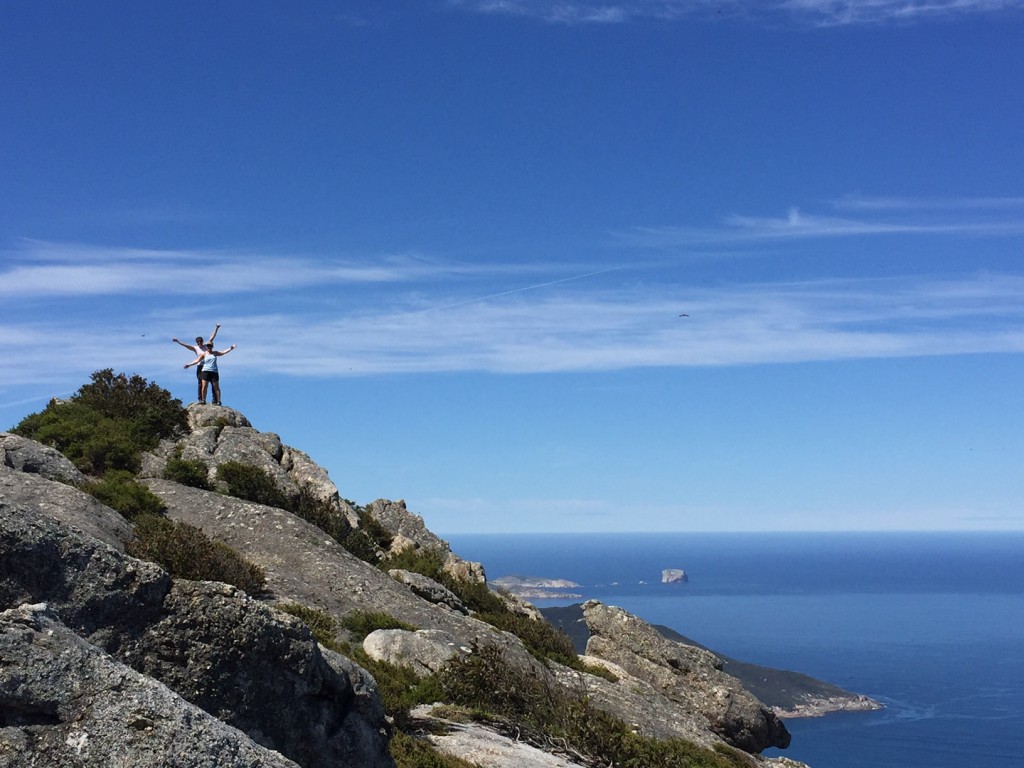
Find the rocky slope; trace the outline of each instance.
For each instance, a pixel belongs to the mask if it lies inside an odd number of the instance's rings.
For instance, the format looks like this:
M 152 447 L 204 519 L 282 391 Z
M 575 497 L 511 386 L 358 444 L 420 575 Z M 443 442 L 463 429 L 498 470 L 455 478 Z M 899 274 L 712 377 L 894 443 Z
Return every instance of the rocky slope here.
M 784 718 L 813 717 L 839 711 L 863 711 L 881 709 L 882 705 L 868 697 L 848 691 L 800 673 L 769 668 L 741 661 L 716 653 L 723 671 L 734 678 L 779 716 Z M 585 605 L 579 603 L 569 606 L 543 608 L 542 613 L 553 624 L 569 635 L 579 653 L 587 653 L 588 645 L 593 632 Z M 665 626 L 655 625 L 656 631 L 670 641 L 699 648 L 705 647 Z
M 588 693 L 595 705 L 621 718 L 640 734 L 743 749 L 750 764 L 795 764 L 756 756 L 763 748 L 788 745 L 789 735 L 778 717 L 722 670 L 722 662 L 708 651 L 667 639 L 646 623 L 616 608 L 589 602 L 584 609 L 591 635 L 587 661 L 614 671 L 613 680 L 535 659 L 517 637 L 479 620 L 445 587 L 416 573 L 382 571 L 353 556 L 319 528 L 285 510 L 175 483 L 162 477 L 166 461 L 173 456 L 201 461 L 215 482 L 217 466 L 231 460 L 264 469 L 287 497 L 311 492 L 352 528 L 361 524 L 356 510 L 343 500 L 326 473 L 305 454 L 252 427 L 244 415 L 225 407 L 191 406 L 187 436 L 164 443 L 143 461 L 144 483 L 167 504 L 168 517 L 193 524 L 261 566 L 267 574 L 267 592 L 257 598 L 223 584 L 173 579 L 158 567 L 124 554 L 131 527 L 117 514 L 74 486 L 85 480 L 57 453 L 24 439 L 0 433 L 0 658 L 0 766 L 43 765 L 42 755 L 56 755 L 53 765 L 107 766 L 115 751 L 124 765 L 212 765 L 389 766 L 387 727 L 373 678 L 353 662 L 317 644 L 304 624 L 273 606 L 297 601 L 339 619 L 355 610 L 391 614 L 415 629 L 377 630 L 362 644 L 369 657 L 404 663 L 424 674 L 479 647 L 494 646 L 514 668 L 551 686 Z M 368 506 L 369 514 L 394 535 L 393 547 L 431 549 L 442 553 L 447 571 L 464 580 L 483 581 L 483 567 L 460 559 L 400 502 L 381 500 Z M 452 725 L 431 737 L 442 750 L 465 755 L 484 768 L 502 765 L 496 744 L 505 738 L 480 726 Z M 505 739 L 511 765 L 571 765 L 571 756 L 528 756 Z M 533 606 L 511 600 L 511 609 L 541 621 Z M 423 709 L 418 717 L 441 719 Z

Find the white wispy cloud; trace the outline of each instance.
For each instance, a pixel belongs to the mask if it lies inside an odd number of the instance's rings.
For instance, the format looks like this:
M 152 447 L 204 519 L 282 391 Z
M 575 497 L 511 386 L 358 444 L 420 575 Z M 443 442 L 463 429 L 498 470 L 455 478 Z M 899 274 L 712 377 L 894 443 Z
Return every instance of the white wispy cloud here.
M 361 260 L 293 255 L 277 255 L 239 251 L 221 251 L 141 249 L 26 240 L 19 248 L 5 254 L 6 266 L 0 268 L 0 297 L 10 298 L 135 295 L 221 295 L 273 290 L 284 291 L 301 287 L 369 283 L 398 283 L 497 272 L 529 271 L 520 266 L 489 267 L 471 264 L 443 263 L 406 255 L 385 256 Z
M 1024 197 L 929 198 L 888 197 L 853 195 L 848 195 L 831 201 L 832 206 L 839 209 L 892 212 L 911 211 L 1024 211 Z
M 788 17 L 799 23 L 821 26 L 834 26 L 949 19 L 966 16 L 1024 9 L 1024 0 L 624 0 L 617 2 L 597 0 L 568 0 L 554 3 L 541 0 L 449 0 L 450 6 L 478 13 L 511 15 L 564 24 L 619 23 L 639 19 L 681 20 L 695 18 L 740 17 L 758 19 Z
M 637 227 L 629 231 L 613 233 L 618 242 L 636 247 L 670 248 L 682 246 L 766 242 L 789 239 L 817 239 L 902 235 L 986 237 L 1023 234 L 1024 230 L 1024 201 L 1020 198 L 994 198 L 947 200 L 924 200 L 850 197 L 834 201 L 830 207 L 855 211 L 860 216 L 841 216 L 806 213 L 793 206 L 782 216 L 756 216 L 736 214 L 725 217 L 718 227 L 666 226 Z
M 476 301 L 452 302 L 442 297 L 347 309 L 264 314 L 238 306 L 218 318 L 240 349 L 230 359 L 232 375 L 281 374 L 312 377 L 476 371 L 510 374 L 673 367 L 765 364 L 852 359 L 1024 352 L 1024 275 L 980 275 L 969 279 L 934 281 L 908 279 L 848 280 L 739 285 L 705 289 L 671 287 L 590 290 L 579 287 L 527 292 Z M 163 377 L 180 368 L 181 351 L 169 343 L 172 333 L 208 331 L 204 328 L 191 329 L 195 315 L 169 306 L 132 321 L 152 330 L 146 337 L 127 334 L 112 345 L 110 329 L 98 322 L 70 330 L 60 318 L 20 325 L 9 323 L 0 339 L 0 354 L 19 363 L 4 372 L 9 384 L 66 374 L 80 380 L 90 371 L 109 366 Z

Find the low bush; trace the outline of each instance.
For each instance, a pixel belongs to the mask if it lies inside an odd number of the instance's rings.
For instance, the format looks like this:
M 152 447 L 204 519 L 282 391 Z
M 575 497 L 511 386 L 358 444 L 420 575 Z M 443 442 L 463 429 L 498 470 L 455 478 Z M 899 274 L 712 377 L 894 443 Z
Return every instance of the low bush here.
M 409 631 L 415 631 L 415 627 L 394 617 L 389 614 L 381 612 L 371 612 L 360 610 L 352 610 L 341 619 L 341 626 L 349 632 L 355 642 L 361 642 L 367 635 L 379 629 L 401 629 Z
M 549 659 L 570 667 L 580 669 L 581 665 L 571 639 L 568 635 L 545 620 L 538 620 L 506 609 L 500 611 L 481 613 L 475 616 L 501 630 L 509 632 L 519 637 L 530 652 L 540 660 Z
M 421 574 L 441 583 L 444 576 L 443 567 L 446 557 L 445 553 L 435 548 L 408 548 L 392 555 L 380 562 L 379 567 L 386 572 L 393 569 L 399 569 Z
M 135 537 L 126 546 L 126 551 L 132 556 L 157 563 L 173 576 L 193 580 L 219 581 L 233 585 L 253 595 L 259 595 L 264 589 L 265 575 L 260 567 L 246 560 L 227 545 L 209 538 L 202 530 L 186 523 L 151 514 L 142 514 L 135 518 Z
M 382 553 L 387 552 L 391 545 L 393 537 L 367 510 L 361 507 L 356 507 L 359 520 L 359 527 L 351 529 L 338 541 L 347 550 L 364 561 L 374 565 L 380 564 L 383 557 Z
M 569 636 L 545 620 L 539 620 L 511 611 L 503 600 L 483 582 L 467 581 L 455 578 L 443 569 L 446 554 L 436 549 L 422 548 L 406 550 L 388 558 L 379 565 L 384 570 L 399 569 L 416 572 L 434 580 L 451 590 L 478 618 L 501 630 L 510 632 L 520 638 L 531 653 L 539 659 L 549 659 L 576 669 L 583 669 Z
M 377 684 L 383 707 L 398 729 L 409 728 L 409 711 L 416 705 L 441 701 L 443 694 L 436 675 L 430 675 L 422 679 L 407 665 L 398 665 L 372 659 L 359 646 L 351 652 L 351 658 L 370 673 Z
M 272 477 L 261 468 L 235 461 L 230 461 L 218 465 L 216 474 L 218 479 L 226 484 L 230 495 L 249 501 L 283 509 L 290 509 L 289 500 L 279 488 Z
M 166 463 L 163 474 L 164 478 L 184 485 L 209 491 L 208 469 L 205 463 L 197 459 L 188 460 L 177 457 L 171 457 Z
M 397 768 L 477 768 L 476 764 L 437 751 L 430 742 L 401 731 L 395 731 L 390 740 L 390 751 Z
M 300 491 L 298 499 L 289 505 L 289 509 L 298 516 L 318 527 L 334 539 L 340 543 L 350 531 L 350 525 L 341 512 L 331 503 L 314 495 L 309 489 L 304 487 Z
M 93 372 L 91 384 L 83 385 L 71 399 L 108 418 L 128 423 L 135 442 L 147 450 L 154 448 L 160 439 L 174 436 L 187 428 L 187 416 L 180 401 L 158 385 L 136 375 L 129 377 L 123 373 L 114 373 L 111 368 Z
M 338 624 L 331 615 L 322 610 L 295 602 L 278 604 L 277 608 L 302 620 L 310 630 L 318 643 L 330 649 L 343 654 L 346 650 L 337 640 Z
M 82 404 L 71 401 L 53 402 L 42 412 L 28 416 L 12 429 L 14 433 L 53 447 L 70 459 L 82 473 L 98 476 L 113 468 L 137 473 L 140 466 L 140 455 L 144 447 L 134 441 L 130 425 L 105 416 Z
M 166 511 L 166 506 L 163 501 L 135 479 L 131 472 L 124 470 L 108 470 L 100 481 L 91 484 L 84 489 L 104 504 L 118 512 L 128 520 L 133 520 L 142 515 L 163 515 Z
M 111 368 L 92 373 L 92 383 L 83 386 L 67 401 L 53 401 L 41 412 L 28 416 L 11 430 L 15 433 L 54 447 L 74 462 L 83 473 L 99 476 L 112 469 L 138 472 L 141 452 L 153 449 L 161 439 L 175 436 L 187 427 L 187 419 L 182 404 L 167 391 L 137 375 L 115 374 Z
M 707 749 L 681 739 L 658 740 L 635 733 L 626 723 L 592 706 L 586 694 L 550 686 L 539 677 L 517 671 L 505 661 L 500 648 L 487 646 L 474 648 L 474 652 L 465 657 L 456 657 L 439 673 L 437 681 L 445 700 L 464 708 L 476 717 L 515 733 L 516 737 L 533 743 L 542 748 L 558 745 L 596 764 L 619 766 L 623 768 L 735 768 L 750 764 L 738 751 Z

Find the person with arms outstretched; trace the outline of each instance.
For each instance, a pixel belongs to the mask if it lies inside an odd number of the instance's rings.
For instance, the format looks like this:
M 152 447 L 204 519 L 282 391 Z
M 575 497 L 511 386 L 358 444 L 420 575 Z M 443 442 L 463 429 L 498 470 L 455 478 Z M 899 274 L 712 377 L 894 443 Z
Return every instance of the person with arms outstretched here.
M 212 404 L 222 406 L 217 358 L 226 354 L 235 349 L 237 345 L 233 344 L 227 349 L 219 351 L 213 350 L 213 341 L 207 341 L 204 349 L 197 358 L 184 366 L 186 369 L 194 365 L 199 365 L 200 384 L 199 403 L 205 405 L 208 388 L 212 383 L 213 397 Z
M 172 341 L 190 350 L 197 355 L 202 355 L 205 350 L 205 343 L 202 336 L 195 337 L 195 344 L 191 345 L 181 341 L 177 338 L 172 338 Z M 201 373 L 202 371 L 202 365 L 197 370 L 197 397 L 201 400 L 205 399 Z M 219 322 L 207 341 L 213 342 L 221 326 Z

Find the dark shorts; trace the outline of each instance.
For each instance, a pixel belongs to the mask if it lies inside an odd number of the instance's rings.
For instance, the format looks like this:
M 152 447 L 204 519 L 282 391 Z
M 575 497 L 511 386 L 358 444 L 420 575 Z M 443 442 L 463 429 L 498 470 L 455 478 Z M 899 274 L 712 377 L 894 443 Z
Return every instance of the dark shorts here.
M 201 371 L 200 374 L 201 379 L 210 382 L 215 382 L 219 383 L 219 372 L 213 371 Z

